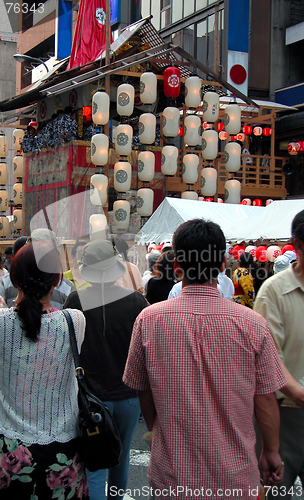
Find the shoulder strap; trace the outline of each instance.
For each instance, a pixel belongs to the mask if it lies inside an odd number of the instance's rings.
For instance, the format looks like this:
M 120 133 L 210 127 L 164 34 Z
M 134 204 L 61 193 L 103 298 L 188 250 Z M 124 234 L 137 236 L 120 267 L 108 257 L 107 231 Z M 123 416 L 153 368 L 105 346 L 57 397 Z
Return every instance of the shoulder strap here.
M 136 291 L 137 289 L 133 273 L 129 262 L 127 261 L 125 261 L 127 266 L 128 270 L 132 283 L 134 290 Z
M 80 360 L 76 338 L 75 331 L 72 319 L 70 313 L 66 310 L 62 310 L 68 324 L 70 341 L 73 356 L 75 367 L 75 372 L 79 388 L 87 392 L 85 381 L 85 376 L 83 368 L 81 367 Z

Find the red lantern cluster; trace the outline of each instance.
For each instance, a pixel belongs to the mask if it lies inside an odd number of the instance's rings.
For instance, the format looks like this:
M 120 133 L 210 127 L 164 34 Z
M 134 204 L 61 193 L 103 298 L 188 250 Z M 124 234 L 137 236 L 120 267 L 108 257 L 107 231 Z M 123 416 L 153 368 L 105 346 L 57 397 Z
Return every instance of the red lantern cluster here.
M 169 66 L 171 67 L 167 67 L 164 71 L 164 92 L 166 97 L 170 97 L 175 98 L 179 96 L 180 92 L 180 82 L 181 84 L 180 72 L 179 68 L 174 66 Z
M 256 259 L 260 262 L 266 262 L 268 261 L 267 254 L 267 247 L 265 246 L 258 246 L 256 250 Z

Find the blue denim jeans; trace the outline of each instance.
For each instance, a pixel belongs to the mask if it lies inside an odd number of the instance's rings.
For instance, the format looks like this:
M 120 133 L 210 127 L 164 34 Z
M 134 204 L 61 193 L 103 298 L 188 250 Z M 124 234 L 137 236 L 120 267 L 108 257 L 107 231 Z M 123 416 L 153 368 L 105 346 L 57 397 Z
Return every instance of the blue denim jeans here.
M 114 498 L 118 500 L 123 497 L 123 493 L 127 487 L 129 467 L 129 456 L 132 440 L 138 421 L 140 412 L 139 403 L 137 397 L 118 401 L 103 401 L 107 406 L 114 417 L 121 439 L 123 448 L 121 461 L 119 465 L 108 470 L 104 469 L 93 472 L 87 471 L 90 500 L 102 500 Z M 108 474 L 108 493 L 106 497 L 105 485 Z

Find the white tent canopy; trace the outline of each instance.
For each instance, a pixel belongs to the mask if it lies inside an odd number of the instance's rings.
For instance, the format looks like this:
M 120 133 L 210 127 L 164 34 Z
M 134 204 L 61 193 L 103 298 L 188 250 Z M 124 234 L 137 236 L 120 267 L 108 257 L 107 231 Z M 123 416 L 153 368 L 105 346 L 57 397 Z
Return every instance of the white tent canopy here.
M 167 197 L 161 204 L 142 228 L 135 238 L 135 243 L 144 244 L 152 242 L 157 244 L 172 240 L 173 232 L 184 222 L 196 218 L 202 218 L 206 220 L 210 220 L 220 225 L 225 235 L 228 233 L 231 226 L 237 223 L 240 224 L 248 218 L 266 210 L 265 207 L 257 207 L 240 205 L 204 202 L 192 200 L 187 200 L 176 198 L 171 198 Z
M 298 200 L 281 200 L 275 201 L 263 209 L 263 211 L 254 215 L 247 220 L 236 224 L 230 227 L 225 234 L 227 240 L 233 242 L 247 242 L 251 240 L 255 241 L 259 240 L 286 241 L 290 239 L 291 235 L 291 224 L 294 217 L 297 213 L 304 209 L 304 199 Z

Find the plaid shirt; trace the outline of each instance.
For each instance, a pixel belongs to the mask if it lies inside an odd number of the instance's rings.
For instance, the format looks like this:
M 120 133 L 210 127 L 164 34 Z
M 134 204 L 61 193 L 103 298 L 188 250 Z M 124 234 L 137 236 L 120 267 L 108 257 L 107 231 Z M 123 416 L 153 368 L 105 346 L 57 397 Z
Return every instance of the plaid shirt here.
M 265 320 L 253 311 L 222 298 L 216 288 L 204 285 L 192 285 L 184 288 L 179 297 L 147 307 L 138 317 L 135 323 L 123 381 L 129 386 L 138 390 L 152 390 L 157 415 L 153 430 L 152 450 L 148 476 L 154 488 L 167 489 L 171 487 L 179 499 L 200 498 L 211 498 L 207 493 L 193 494 L 194 490 L 211 489 L 213 498 L 225 498 L 221 490 L 227 488 L 231 490 L 241 488 L 242 492 L 237 498 L 257 498 L 257 492 L 249 490 L 259 485 L 259 474 L 255 448 L 255 434 L 253 424 L 254 396 L 272 393 L 286 383 L 269 329 Z M 171 489 L 171 499 L 175 495 Z M 166 498 L 166 493 L 158 498 Z M 176 487 L 184 488 L 183 492 Z

